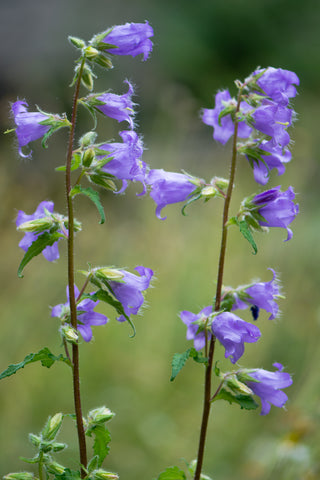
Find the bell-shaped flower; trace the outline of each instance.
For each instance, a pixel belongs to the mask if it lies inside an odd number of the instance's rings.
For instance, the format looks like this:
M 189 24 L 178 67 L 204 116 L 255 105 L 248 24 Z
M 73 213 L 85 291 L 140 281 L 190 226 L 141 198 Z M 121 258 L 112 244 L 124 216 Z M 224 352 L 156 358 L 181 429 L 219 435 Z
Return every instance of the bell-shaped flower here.
M 271 137 L 275 144 L 284 147 L 290 143 L 290 137 L 286 129 L 292 124 L 292 110 L 288 108 L 268 100 L 264 100 L 261 105 L 252 113 L 253 123 L 252 122 L 253 127 L 262 133 Z
M 202 121 L 206 124 L 214 128 L 213 137 L 216 141 L 218 141 L 224 145 L 234 133 L 235 126 L 231 114 L 232 109 L 235 113 L 236 107 L 236 101 L 232 99 L 228 90 L 217 92 L 215 99 L 215 109 L 203 109 L 202 114 Z M 238 122 L 238 137 L 243 138 L 248 138 L 252 130 L 250 126 L 246 124 L 243 119 Z M 253 109 L 245 102 L 241 102 L 240 107 L 240 116 Z M 226 108 L 230 108 L 230 113 L 219 118 L 221 114 Z
M 270 97 L 273 101 L 281 105 L 286 106 L 288 105 L 290 98 L 295 97 L 297 93 L 295 85 L 299 85 L 300 82 L 298 76 L 293 72 L 279 68 L 269 67 L 266 69 L 261 69 L 254 71 L 253 76 L 258 74 L 259 77 L 256 82 L 266 95 Z M 264 72 L 260 77 L 259 75 L 264 71 Z
M 108 152 L 107 156 L 99 156 L 98 159 L 111 159 L 101 167 L 101 171 L 111 175 L 123 181 L 122 187 L 118 193 L 122 193 L 127 187 L 129 181 L 139 181 L 144 185 L 144 189 L 143 193 L 145 193 L 145 178 L 146 164 L 141 159 L 143 152 L 143 144 L 137 133 L 132 130 L 130 131 L 123 131 L 119 133 L 124 143 L 112 143 L 104 144 L 99 147 L 100 149 Z
M 151 186 L 150 195 L 157 205 L 156 210 L 156 216 L 163 221 L 167 217 L 161 217 L 161 211 L 166 205 L 186 201 L 196 189 L 200 186 L 201 180 L 181 173 L 169 172 L 162 169 L 154 169 L 149 171 L 148 175 L 146 177 L 146 183 Z
M 252 311 L 256 320 L 259 314 L 259 309 L 262 309 L 271 314 L 269 320 L 275 319 L 278 314 L 279 308 L 276 300 L 279 296 L 280 292 L 279 286 L 276 274 L 274 270 L 270 268 L 273 274 L 273 278 L 268 282 L 258 282 L 245 287 L 238 287 L 233 293 L 235 301 L 232 306 L 232 310 L 241 309 L 247 309 L 249 306 L 257 308 Z
M 144 302 L 144 296 L 142 292 L 148 289 L 154 272 L 149 268 L 138 266 L 134 269 L 140 274 L 136 275 L 125 270 L 120 269 L 119 271 L 122 275 L 119 281 L 113 280 L 108 282 L 113 294 L 122 305 L 125 313 L 128 316 L 138 313 Z M 122 314 L 116 319 L 123 323 L 126 319 Z
M 253 172 L 255 181 L 260 184 L 264 185 L 268 182 L 269 178 L 270 170 L 276 168 L 278 171 L 278 175 L 282 175 L 285 171 L 285 164 L 291 160 L 291 153 L 287 148 L 283 148 L 279 145 L 274 143 L 272 140 L 270 141 L 263 140 L 258 148 L 266 152 L 266 154 L 261 154 L 261 160 L 256 160 L 253 164 Z
M 76 303 L 77 317 L 77 329 L 80 333 L 85 341 L 88 342 L 92 339 L 92 333 L 91 326 L 102 325 L 108 323 L 108 318 L 102 314 L 94 311 L 94 309 L 99 303 L 99 301 L 94 301 L 89 298 L 82 299 Z M 60 318 L 63 325 L 66 323 L 70 324 L 70 316 L 69 293 L 69 289 L 67 286 L 67 297 L 68 301 L 66 303 L 57 305 L 52 308 L 51 316 Z M 79 295 L 79 291 L 75 284 L 74 289 L 76 301 Z
M 232 313 L 228 312 L 223 312 L 214 317 L 212 321 L 211 328 L 212 332 L 223 346 L 225 349 L 225 357 L 228 358 L 229 356 L 232 363 L 236 363 L 243 354 L 244 352 L 244 343 L 254 343 L 260 338 L 261 334 L 259 329 L 256 325 L 246 322 Z
M 283 366 L 279 363 L 274 363 L 273 366 L 278 370 L 273 372 L 262 369 L 246 370 L 240 372 L 237 376 L 241 382 L 245 383 L 253 392 L 256 395 L 260 397 L 262 406 L 261 415 L 265 415 L 269 413 L 271 406 L 271 404 L 277 407 L 283 408 L 288 399 L 287 395 L 281 390 L 292 385 L 292 379 L 289 373 L 283 372 Z
M 212 305 L 204 308 L 197 314 L 188 311 L 184 311 L 180 312 L 180 317 L 183 322 L 187 327 L 187 332 L 186 336 L 187 340 L 194 340 L 194 348 L 198 351 L 205 347 L 206 337 L 208 342 L 211 339 L 210 322 L 208 318 L 212 313 Z
M 118 25 L 113 27 L 106 32 L 106 34 L 101 41 L 102 42 L 107 44 L 105 50 L 108 53 L 115 55 L 129 55 L 134 57 L 140 54 L 144 55 L 142 60 L 146 61 L 152 49 L 152 42 L 150 39 L 154 34 L 152 27 L 146 22 L 144 23 L 127 23 L 123 25 Z
M 255 196 L 252 200 L 252 204 L 258 206 L 258 213 L 264 218 L 259 220 L 259 224 L 262 226 L 273 227 L 279 227 L 287 229 L 288 235 L 286 241 L 290 240 L 293 234 L 291 229 L 288 226 L 295 218 L 299 211 L 299 205 L 294 203 L 295 195 L 292 187 L 289 187 L 287 191 L 283 192 L 280 190 L 280 186 L 274 188 L 261 193 Z
M 40 235 L 54 227 L 54 218 L 49 214 L 53 214 L 54 207 L 54 203 L 50 201 L 43 201 L 38 206 L 36 210 L 33 214 L 29 215 L 20 210 L 17 216 L 16 223 L 18 230 L 25 231 L 25 235 L 18 245 L 26 252 L 31 245 Z M 59 259 L 58 241 L 51 246 L 45 247 L 42 253 L 48 261 L 53 261 Z M 59 227 L 55 229 L 63 236 L 68 237 L 68 232 L 64 225 L 64 221 L 61 221 Z
M 43 137 L 47 137 L 60 128 L 66 126 L 70 126 L 70 124 L 66 117 L 61 117 L 57 115 L 54 115 L 40 111 L 34 112 L 28 112 L 28 106 L 27 102 L 18 100 L 19 101 L 14 102 L 11 107 L 15 123 L 17 125 L 16 132 L 19 148 L 19 154 L 23 157 L 30 157 L 32 152 L 27 155 L 22 152 L 22 148 L 32 141 L 36 140 Z

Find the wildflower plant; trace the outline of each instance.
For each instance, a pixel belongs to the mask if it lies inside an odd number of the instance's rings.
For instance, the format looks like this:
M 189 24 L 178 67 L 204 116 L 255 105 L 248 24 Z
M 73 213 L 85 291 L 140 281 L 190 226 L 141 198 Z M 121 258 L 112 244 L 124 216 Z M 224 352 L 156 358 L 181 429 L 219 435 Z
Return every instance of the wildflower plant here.
M 156 204 L 156 216 L 163 221 L 162 209 L 170 204 L 183 203 L 182 214 L 190 203 L 215 198 L 223 201 L 221 243 L 215 292 L 198 314 L 184 310 L 179 315 L 187 329 L 186 338 L 194 343 L 186 352 L 174 354 L 171 381 L 175 379 L 190 357 L 204 368 L 204 399 L 197 458 L 187 464 L 189 474 L 197 480 L 210 478 L 202 473 L 209 416 L 214 401 L 223 400 L 249 410 L 258 409 L 257 396 L 261 402 L 261 415 L 268 414 L 272 405 L 283 408 L 289 398 L 283 390 L 292 384 L 292 378 L 280 363 L 273 363 L 275 370 L 242 367 L 239 363 L 247 347 L 253 349 L 263 335 L 256 323 L 261 310 L 265 310 L 272 321 L 279 313 L 278 300 L 282 297 L 276 273 L 271 267 L 272 279 L 233 287 L 224 285 L 224 270 L 229 230 L 235 227 L 249 243 L 255 255 L 258 251 L 256 235 L 274 227 L 285 228 L 288 242 L 292 237 L 291 223 L 299 212 L 293 188 L 282 191 L 280 186 L 252 193 L 242 201 L 236 214 L 230 215 L 230 208 L 238 157 L 243 157 L 243 168 L 252 169 L 254 180 L 261 186 L 268 184 L 270 171 L 275 168 L 281 176 L 292 156 L 289 150 L 290 137 L 287 130 L 296 116 L 290 104 L 300 80 L 293 72 L 271 67 L 258 69 L 242 82 L 235 81 L 238 92 L 234 99 L 227 89 L 217 93 L 215 107 L 202 110 L 202 121 L 213 128 L 213 138 L 224 145 L 232 138 L 232 154 L 229 178 L 213 177 L 209 182 L 185 172 L 168 172 L 161 169 L 152 169 L 142 160 L 143 145 L 134 125 L 135 108 L 132 85 L 126 79 L 127 91 L 121 94 L 107 92 L 93 93 L 96 66 L 109 71 L 116 55 L 142 55 L 146 61 L 152 49 L 153 28 L 146 22 L 116 26 L 94 36 L 89 42 L 73 37 L 68 38 L 79 53 L 72 83 L 75 89 L 71 117 L 46 113 L 41 110 L 30 112 L 26 101 L 18 100 L 12 105 L 20 156 L 32 156 L 25 150 L 30 142 L 41 138 L 44 147 L 49 136 L 62 127 L 68 128 L 70 132 L 65 165 L 56 169 L 64 174 L 67 203 L 67 216 L 55 212 L 53 202 L 43 200 L 32 215 L 19 210 L 16 222 L 17 229 L 25 235 L 19 244 L 25 253 L 17 271 L 21 278 L 25 268 L 34 257 L 42 253 L 46 260 L 53 261 L 59 258 L 58 242 L 67 241 L 67 275 L 66 298 L 51 309 L 51 316 L 57 319 L 59 335 L 62 341 L 63 353 L 55 356 L 46 346 L 36 353 L 28 354 L 22 362 L 10 366 L 1 374 L 0 378 L 8 377 L 30 363 L 39 361 L 48 368 L 55 362 L 61 361 L 71 368 L 74 394 L 74 414 L 57 413 L 48 419 L 41 433 L 28 437 L 36 450 L 35 457 L 26 461 L 37 466 L 37 473 L 23 472 L 6 474 L 6 480 L 76 480 L 82 478 L 93 480 L 117 479 L 118 475 L 103 469 L 103 463 L 109 451 L 110 435 L 106 423 L 113 419 L 114 413 L 104 406 L 91 410 L 85 418 L 82 413 L 80 389 L 79 350 L 83 343 L 91 341 L 95 327 L 106 324 L 111 320 L 95 310 L 101 301 L 114 308 L 117 322 L 129 324 L 134 334 L 135 328 L 132 316 L 137 315 L 144 303 L 144 296 L 151 284 L 153 273 L 152 269 L 139 265 L 132 271 L 112 265 L 81 267 L 83 282 L 75 284 L 75 235 L 83 228 L 74 215 L 76 196 L 83 195 L 93 202 L 100 215 L 100 223 L 105 223 L 105 216 L 97 188 L 103 188 L 117 194 L 125 192 L 129 182 L 141 182 L 141 195 L 149 194 Z M 93 131 L 83 133 L 75 147 L 75 129 L 78 105 L 84 106 L 95 119 L 107 116 L 127 126 L 118 133 L 122 141 L 97 140 L 97 133 Z M 56 461 L 55 454 L 67 447 L 56 439 L 65 416 L 73 418 L 76 424 L 79 448 L 79 468 L 75 470 Z M 158 480 L 186 480 L 186 473 L 178 467 L 170 467 L 158 476 Z M 223 372 L 214 360 L 217 342 L 221 344 L 225 356 L 231 363 L 232 370 Z M 86 437 L 94 437 L 92 457 L 88 455 Z M 240 315 L 243 309 L 250 309 L 252 321 L 243 320 Z M 80 98 L 81 86 L 90 92 Z

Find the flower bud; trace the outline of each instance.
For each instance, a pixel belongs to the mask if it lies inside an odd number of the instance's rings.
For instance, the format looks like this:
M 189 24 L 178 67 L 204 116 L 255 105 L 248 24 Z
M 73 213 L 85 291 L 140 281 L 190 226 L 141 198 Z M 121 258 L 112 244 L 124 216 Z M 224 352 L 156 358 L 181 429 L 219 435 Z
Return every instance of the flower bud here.
M 201 196 L 204 197 L 208 198 L 212 198 L 216 196 L 217 192 L 216 188 L 212 185 L 208 185 L 203 188 L 202 188 L 201 192 Z
M 18 472 L 16 473 L 10 473 L 3 477 L 4 480 L 34 480 L 34 474 L 29 472 Z
M 51 228 L 54 222 L 53 218 L 51 217 L 45 217 L 37 219 L 36 219 L 24 222 L 20 224 L 17 228 L 17 230 L 25 232 L 29 232 L 38 233 L 47 230 Z
M 95 48 L 91 46 L 87 46 L 84 51 L 86 58 L 90 59 L 88 60 L 93 60 L 99 55 L 99 51 Z
M 78 342 L 79 336 L 76 330 L 72 327 L 68 325 L 65 325 L 60 328 L 60 331 L 62 335 L 66 340 L 66 341 L 70 343 L 77 344 Z
M 89 167 L 95 157 L 95 152 L 93 148 L 89 148 L 85 150 L 82 156 L 82 163 L 85 167 Z
M 100 54 L 100 55 L 95 58 L 94 61 L 99 65 L 104 68 L 111 69 L 113 68 L 113 65 L 111 61 L 108 57 L 105 56 Z
M 88 147 L 92 145 L 95 141 L 97 137 L 97 133 L 93 131 L 89 131 L 80 138 L 79 143 L 81 147 Z
M 120 271 L 119 270 L 106 267 L 102 267 L 95 270 L 95 276 L 102 279 L 111 280 L 117 280 L 117 281 L 121 280 L 124 276 L 124 274 Z
M 246 385 L 240 381 L 239 380 L 236 375 L 229 375 L 225 377 L 225 381 L 224 383 L 229 387 L 231 391 L 237 394 L 249 395 L 253 395 L 253 391 Z
M 222 190 L 226 190 L 228 188 L 229 184 L 229 180 L 219 177 L 214 177 L 214 183 L 218 188 Z
M 57 474 L 59 475 L 64 473 L 65 469 L 65 467 L 61 465 L 54 461 L 51 461 L 45 464 L 47 472 L 53 474 Z
M 36 447 L 40 447 L 39 446 L 41 442 L 41 438 L 38 436 L 31 433 L 29 435 L 29 439 L 32 444 Z
M 58 413 L 53 416 L 54 417 L 49 417 L 45 426 L 42 432 L 43 439 L 48 440 L 53 440 L 57 434 L 62 424 L 63 419 L 63 415 L 62 413 Z
M 81 39 L 77 37 L 69 36 L 68 35 L 68 39 L 76 48 L 81 49 L 85 47 L 85 42 Z
M 52 443 L 52 450 L 53 452 L 57 452 L 62 450 L 66 448 L 67 446 L 66 444 L 57 442 L 53 442 L 55 443 Z
M 99 470 L 95 470 L 90 474 L 90 478 L 96 480 L 116 480 L 120 477 L 115 473 L 105 471 L 102 469 L 97 469 Z
M 114 417 L 115 414 L 108 408 L 104 406 L 90 411 L 88 415 L 88 422 L 91 424 L 104 423 L 110 420 Z
M 82 72 L 81 81 L 84 86 L 90 91 L 94 90 L 93 89 L 93 78 L 96 77 L 91 70 L 87 65 L 85 65 Z

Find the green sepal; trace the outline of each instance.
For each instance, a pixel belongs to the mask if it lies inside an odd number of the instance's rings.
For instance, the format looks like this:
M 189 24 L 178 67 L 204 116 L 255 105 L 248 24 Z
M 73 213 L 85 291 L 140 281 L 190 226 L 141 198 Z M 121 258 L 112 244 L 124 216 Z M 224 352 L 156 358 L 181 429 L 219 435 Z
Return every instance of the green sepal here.
M 81 480 L 81 476 L 79 471 L 75 471 L 71 470 L 68 468 L 66 468 L 64 472 L 61 474 L 55 474 L 54 480 Z
M 213 398 L 212 402 L 219 400 L 225 400 L 229 402 L 230 404 L 234 403 L 238 404 L 241 408 L 242 409 L 250 410 L 254 410 L 258 408 L 259 405 L 255 401 L 251 395 L 234 394 L 227 390 L 223 388 L 222 388 L 218 394 Z
M 224 108 L 220 113 L 218 119 L 218 123 L 220 127 L 221 125 L 221 119 L 226 116 L 230 114 L 232 115 L 234 114 L 236 110 L 236 106 L 231 104 L 230 106 L 230 104 Z M 224 103 L 223 101 L 222 103 Z
M 71 171 L 78 169 L 81 164 L 81 156 L 78 152 L 74 152 L 76 153 L 73 153 L 71 163 Z M 66 171 L 66 165 L 61 165 L 63 166 L 56 167 L 55 170 L 58 171 Z
M 102 464 L 109 452 L 110 448 L 108 445 L 110 443 L 111 439 L 110 433 L 107 428 L 103 425 L 97 425 L 91 428 L 86 431 L 86 435 L 90 437 L 94 436 L 94 443 L 93 445 L 94 455 L 98 457 L 97 464 L 100 468 Z
M 217 377 L 220 377 L 220 372 L 221 372 L 219 367 L 218 366 L 218 362 L 217 360 L 214 366 L 214 372 Z
M 256 255 L 258 251 L 257 246 L 252 235 L 250 226 L 246 218 L 242 220 L 239 220 L 236 216 L 231 219 L 236 221 L 233 223 L 235 223 L 239 226 L 240 232 L 248 242 L 249 242 L 253 249 L 253 254 Z
M 161 472 L 157 478 L 157 480 L 186 480 L 186 476 L 183 470 L 176 466 L 172 466 Z
M 26 356 L 22 362 L 16 364 L 12 364 L 5 370 L 0 374 L 0 380 L 4 378 L 8 377 L 14 374 L 19 370 L 25 367 L 27 365 L 39 361 L 41 362 L 42 366 L 49 368 L 57 361 L 61 361 L 71 366 L 70 361 L 65 357 L 61 353 L 59 356 L 55 356 L 46 346 L 37 353 L 31 353 Z
M 35 478 L 34 474 L 30 472 L 16 472 L 14 473 L 10 473 L 4 476 L 3 479 L 6 480 L 34 480 Z
M 50 233 L 49 232 L 45 232 L 37 238 L 30 246 L 26 252 L 19 266 L 17 274 L 19 278 L 23 278 L 22 273 L 25 267 L 33 258 L 41 253 L 47 246 L 51 246 L 57 241 L 61 238 L 65 238 L 62 234 L 58 232 L 54 232 Z
M 89 462 L 87 466 L 87 469 L 89 473 L 96 469 L 98 465 L 99 457 L 98 455 L 95 455 Z
M 191 348 L 190 348 L 186 351 L 180 354 L 181 353 L 175 353 L 173 357 L 172 364 L 172 371 L 170 381 L 173 381 L 184 366 L 188 358 L 192 358 L 195 362 L 207 364 L 207 358 L 203 356 L 201 352 L 199 352 L 193 347 Z
M 182 215 L 186 216 L 185 210 L 188 205 L 201 198 L 202 197 L 201 193 L 197 195 L 193 195 L 183 206 L 181 210 Z
M 80 104 L 86 108 L 88 110 L 92 117 L 94 122 L 94 125 L 93 130 L 95 130 L 97 126 L 97 117 L 95 108 L 90 105 L 87 104 L 83 99 L 79 99 L 78 102 Z
M 82 194 L 88 197 L 95 205 L 100 215 L 101 219 L 99 223 L 102 224 L 105 222 L 105 215 L 103 207 L 101 203 L 99 193 L 90 187 L 83 188 L 81 185 L 75 185 L 71 190 L 69 196 L 73 197 L 78 194 Z
M 117 188 L 114 182 L 109 178 L 104 178 L 104 176 L 96 174 L 92 174 L 88 175 L 89 180 L 93 182 L 95 184 L 101 186 L 106 189 L 108 190 L 115 191 L 117 190 Z
M 53 123 L 48 123 L 51 121 L 49 120 L 45 120 L 41 122 L 38 123 L 44 125 L 51 125 L 53 126 L 43 135 L 41 143 L 42 147 L 46 149 L 47 147 L 47 141 L 52 135 L 54 133 L 61 128 L 66 127 L 71 127 L 71 123 L 69 121 L 66 117 L 62 117 L 59 122 L 56 122 L 55 126 L 51 124 Z M 43 113 L 44 113 L 39 108 L 37 109 Z

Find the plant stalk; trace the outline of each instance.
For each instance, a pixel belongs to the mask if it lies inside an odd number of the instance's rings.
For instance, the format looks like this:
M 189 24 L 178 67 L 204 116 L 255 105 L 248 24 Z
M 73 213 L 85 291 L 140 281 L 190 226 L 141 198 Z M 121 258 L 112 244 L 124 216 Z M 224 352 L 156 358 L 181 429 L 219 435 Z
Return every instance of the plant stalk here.
M 214 311 L 218 312 L 220 308 L 224 269 L 227 243 L 227 237 L 228 229 L 227 225 L 229 214 L 229 210 L 236 170 L 237 146 L 238 123 L 236 119 L 235 123 L 233 140 L 232 157 L 229 176 L 229 183 L 224 203 L 222 230 L 219 261 L 216 292 Z M 212 335 L 209 348 L 208 363 L 205 372 L 205 380 L 204 395 L 202 419 L 200 433 L 197 462 L 194 478 L 194 480 L 200 480 L 204 455 L 207 430 L 210 413 L 211 403 L 212 398 L 211 387 L 213 361 L 214 355 L 216 338 Z M 237 103 L 236 114 L 239 112 L 241 99 L 242 89 L 240 89 Z
M 66 164 L 66 193 L 69 231 L 68 240 L 68 275 L 69 297 L 71 323 L 73 328 L 77 330 L 77 319 L 76 302 L 74 290 L 74 223 L 73 200 L 70 196 L 71 186 L 71 166 L 77 110 L 77 106 L 79 95 L 81 79 L 85 60 L 83 57 L 79 71 L 79 75 L 77 81 L 73 101 L 71 125 Z M 81 470 L 81 479 L 87 475 L 84 469 L 87 465 L 87 457 L 86 442 L 83 421 L 81 404 L 80 387 L 79 354 L 79 348 L 78 344 L 72 344 L 73 381 L 74 404 L 75 410 L 79 447 Z

